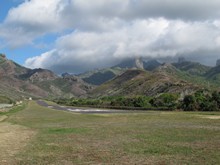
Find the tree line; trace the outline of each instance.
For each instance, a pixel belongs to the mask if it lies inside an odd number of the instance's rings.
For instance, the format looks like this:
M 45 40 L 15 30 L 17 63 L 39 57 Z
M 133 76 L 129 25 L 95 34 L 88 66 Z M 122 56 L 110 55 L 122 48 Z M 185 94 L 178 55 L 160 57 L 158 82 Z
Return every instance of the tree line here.
M 220 92 L 215 91 L 210 93 L 210 92 L 203 90 L 199 90 L 194 93 L 189 95 L 185 95 L 182 99 L 179 94 L 165 93 L 159 95 L 154 97 L 144 96 L 135 96 L 131 97 L 121 96 L 110 96 L 98 98 L 94 99 L 95 98 L 82 98 L 60 99 L 56 99 L 55 102 L 59 104 L 71 106 L 85 106 L 109 108 L 115 108 L 113 107 L 119 108 L 130 107 L 130 109 L 134 108 L 151 109 L 173 110 L 196 111 L 220 111 Z

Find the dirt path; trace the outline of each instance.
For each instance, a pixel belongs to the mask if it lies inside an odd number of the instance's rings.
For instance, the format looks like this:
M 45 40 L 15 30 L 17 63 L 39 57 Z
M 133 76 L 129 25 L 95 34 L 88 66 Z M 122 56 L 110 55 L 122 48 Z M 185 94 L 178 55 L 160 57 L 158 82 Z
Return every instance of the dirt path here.
M 17 125 L 14 125 L 10 123 L 6 122 L 0 122 L 0 163 L 1 165 L 16 164 L 16 159 L 15 155 L 24 148 L 26 144 L 27 144 L 31 137 L 33 137 L 35 133 L 29 129 L 25 127 Z M 3 116 L 0 116 L 0 121 L 7 119 Z

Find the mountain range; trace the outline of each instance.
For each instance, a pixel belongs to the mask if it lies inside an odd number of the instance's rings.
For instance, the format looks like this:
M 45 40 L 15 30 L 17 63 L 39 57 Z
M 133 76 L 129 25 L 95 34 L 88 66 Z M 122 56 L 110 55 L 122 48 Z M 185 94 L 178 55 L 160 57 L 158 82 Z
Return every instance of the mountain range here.
M 220 65 L 213 67 L 206 66 L 199 63 L 184 60 L 180 60 L 176 63 L 161 63 L 155 60 L 151 60 L 146 62 L 139 58 L 131 59 L 127 59 L 116 65 L 109 68 L 99 69 L 86 72 L 78 75 L 74 75 L 67 73 L 65 73 L 60 76 L 47 69 L 30 69 L 22 66 L 8 59 L 4 54 L 0 54 L 0 96 L 6 96 L 14 100 L 17 100 L 30 97 L 37 98 L 59 98 L 82 97 L 96 97 L 122 95 L 130 96 L 139 95 L 155 96 L 164 93 L 177 93 L 183 95 L 194 92 L 199 89 L 219 90 L 220 84 Z
M 92 87 L 92 86 L 86 83 L 79 78 L 74 76 L 67 76 L 61 77 L 49 70 L 43 69 L 32 69 L 26 68 L 12 61 L 7 59 L 5 55 L 1 54 L 0 57 L 0 95 L 3 95 L 15 100 L 29 97 L 38 98 L 42 98 L 65 97 L 72 97 L 76 96 L 76 97 L 85 95 Z

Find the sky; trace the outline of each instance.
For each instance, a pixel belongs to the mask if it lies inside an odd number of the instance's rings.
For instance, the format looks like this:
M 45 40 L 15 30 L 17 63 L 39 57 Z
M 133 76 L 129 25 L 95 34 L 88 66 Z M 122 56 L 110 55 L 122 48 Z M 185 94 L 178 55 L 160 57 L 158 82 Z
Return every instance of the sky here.
M 199 0 L 114 0 L 29 0 L 1 0 L 0 11 L 0 52 L 6 54 L 8 58 L 13 60 L 24 66 L 31 68 L 44 68 L 52 70 L 59 74 L 65 72 L 78 73 L 97 68 L 109 67 L 124 59 L 129 58 L 142 57 L 147 60 L 150 59 L 158 59 L 166 61 L 168 59 L 175 60 L 179 57 L 184 57 L 189 60 L 200 62 L 206 65 L 215 65 L 215 61 L 220 58 L 220 0 L 214 0 L 205 1 Z

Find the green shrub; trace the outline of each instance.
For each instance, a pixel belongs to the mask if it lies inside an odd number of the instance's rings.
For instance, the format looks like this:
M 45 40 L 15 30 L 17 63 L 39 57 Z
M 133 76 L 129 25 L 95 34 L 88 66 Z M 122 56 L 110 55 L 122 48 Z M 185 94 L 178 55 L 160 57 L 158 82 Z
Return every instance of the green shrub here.
M 177 106 L 178 100 L 178 95 L 175 94 L 165 93 L 158 96 L 159 97 L 154 97 L 154 98 L 150 100 L 151 105 L 155 107 L 162 107 L 175 108 Z
M 0 104 L 13 104 L 15 102 L 9 98 L 5 96 L 0 96 Z
M 192 95 L 186 95 L 183 100 L 182 107 L 183 110 L 186 111 L 195 111 L 196 109 L 196 100 L 194 96 Z

